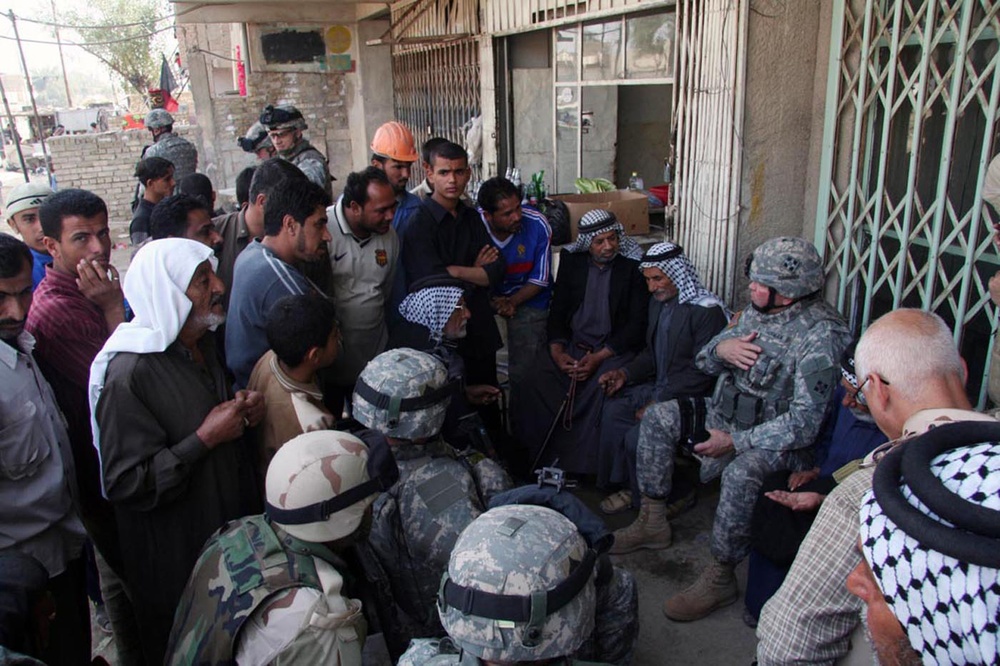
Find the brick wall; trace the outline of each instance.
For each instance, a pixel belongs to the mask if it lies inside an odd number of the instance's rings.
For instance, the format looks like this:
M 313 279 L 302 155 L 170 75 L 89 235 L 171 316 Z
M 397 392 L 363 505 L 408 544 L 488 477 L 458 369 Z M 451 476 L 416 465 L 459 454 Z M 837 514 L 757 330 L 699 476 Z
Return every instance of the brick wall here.
M 151 143 L 151 137 L 146 130 L 132 130 L 92 134 L 70 135 L 50 138 L 47 142 L 59 188 L 81 188 L 96 192 L 108 204 L 111 227 L 119 232 L 123 224 L 126 228 L 132 217 L 130 206 L 137 181 L 134 176 L 134 169 L 144 146 Z M 199 171 L 203 162 L 199 128 L 191 126 L 175 126 L 175 132 L 199 147 Z

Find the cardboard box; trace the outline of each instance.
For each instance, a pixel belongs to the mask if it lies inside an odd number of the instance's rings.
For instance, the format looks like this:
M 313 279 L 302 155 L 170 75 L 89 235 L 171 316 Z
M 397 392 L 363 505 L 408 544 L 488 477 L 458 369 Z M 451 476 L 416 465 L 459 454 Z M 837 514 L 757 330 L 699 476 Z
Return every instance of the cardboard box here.
M 586 212 L 599 208 L 610 210 L 617 218 L 628 235 L 640 235 L 649 233 L 648 199 L 645 194 L 626 190 L 616 190 L 608 192 L 589 194 L 567 194 L 553 195 L 551 198 L 563 201 L 569 210 L 571 227 L 571 238 L 576 240 L 579 220 Z

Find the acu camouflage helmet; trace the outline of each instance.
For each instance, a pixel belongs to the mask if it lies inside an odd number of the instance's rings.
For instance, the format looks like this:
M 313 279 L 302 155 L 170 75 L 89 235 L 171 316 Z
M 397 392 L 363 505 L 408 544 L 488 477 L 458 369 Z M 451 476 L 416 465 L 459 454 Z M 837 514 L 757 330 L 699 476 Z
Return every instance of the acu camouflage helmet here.
M 822 289 L 825 279 L 822 260 L 814 245 L 802 238 L 794 237 L 777 237 L 762 243 L 747 259 L 746 273 L 750 280 L 774 289 L 780 295 L 796 300 L 817 292 Z
M 273 146 L 268 134 L 267 128 L 259 122 L 255 122 L 248 130 L 244 137 L 237 138 L 237 143 L 245 152 L 252 153 L 265 148 L 272 148 Z
M 174 120 L 170 113 L 161 108 L 157 108 L 150 111 L 146 116 L 144 120 L 144 124 L 147 129 L 154 129 L 166 127 L 174 124 Z
M 353 415 L 360 423 L 389 437 L 411 440 L 436 436 L 443 426 L 453 387 L 449 382 L 445 365 L 433 355 L 407 348 L 401 348 L 384 352 L 370 361 L 358 378 L 353 398 Z
M 507 505 L 492 509 L 476 518 L 461 534 L 451 554 L 448 569 L 442 580 L 438 609 L 443 626 L 453 641 L 465 651 L 487 661 L 513 662 L 545 660 L 574 654 L 594 630 L 596 597 L 594 578 L 596 555 L 570 520 L 553 509 L 531 505 Z

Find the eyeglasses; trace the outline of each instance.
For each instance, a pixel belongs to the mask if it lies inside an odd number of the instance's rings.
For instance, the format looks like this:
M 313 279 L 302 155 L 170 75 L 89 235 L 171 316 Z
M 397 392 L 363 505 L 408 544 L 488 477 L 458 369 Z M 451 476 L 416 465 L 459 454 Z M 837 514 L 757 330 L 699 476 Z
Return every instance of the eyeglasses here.
M 290 134 L 295 130 L 291 129 L 284 129 L 282 130 L 273 130 L 268 132 L 268 136 L 272 139 L 279 139 Z
M 870 380 L 873 375 L 869 375 L 858 387 L 854 397 L 857 403 L 863 407 L 868 407 L 868 403 L 863 391 L 864 387 Z M 891 385 L 889 381 L 879 375 L 880 382 L 887 386 Z

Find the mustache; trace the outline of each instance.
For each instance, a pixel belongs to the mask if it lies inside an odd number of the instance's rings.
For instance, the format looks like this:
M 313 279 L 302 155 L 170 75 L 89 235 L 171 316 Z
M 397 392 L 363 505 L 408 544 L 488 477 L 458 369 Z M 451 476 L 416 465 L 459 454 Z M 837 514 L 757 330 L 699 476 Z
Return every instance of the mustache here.
M 7 327 L 20 326 L 26 324 L 26 318 L 24 318 L 19 320 L 15 319 L 8 318 L 4 319 L 0 319 L 0 327 Z
M 211 297 L 210 305 L 213 307 L 217 305 L 222 305 L 224 301 L 222 294 L 216 294 Z

